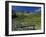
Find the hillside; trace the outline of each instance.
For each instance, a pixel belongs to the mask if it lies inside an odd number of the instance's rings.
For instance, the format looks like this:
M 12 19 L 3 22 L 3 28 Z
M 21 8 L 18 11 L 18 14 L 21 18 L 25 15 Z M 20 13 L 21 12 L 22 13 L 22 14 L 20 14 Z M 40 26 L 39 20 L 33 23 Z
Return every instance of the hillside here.
M 25 13 L 25 14 L 21 12 L 15 12 L 17 13 L 13 15 L 18 17 L 13 18 L 14 22 L 14 27 L 16 25 L 20 25 L 20 24 L 24 26 L 25 25 L 35 25 L 35 29 L 38 29 L 36 30 L 40 29 L 41 23 L 41 13 L 40 12 L 29 14 L 31 13 Z M 26 15 L 27 14 L 29 15 Z M 16 24 L 15 25 L 15 23 L 16 23 Z

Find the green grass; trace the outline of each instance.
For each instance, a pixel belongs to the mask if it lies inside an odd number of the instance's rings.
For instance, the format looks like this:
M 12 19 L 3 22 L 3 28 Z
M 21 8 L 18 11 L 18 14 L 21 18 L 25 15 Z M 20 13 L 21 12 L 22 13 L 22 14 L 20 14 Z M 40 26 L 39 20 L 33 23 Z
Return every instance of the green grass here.
M 35 29 L 40 29 L 41 25 L 41 13 L 40 12 L 36 13 L 29 14 L 25 13 L 25 14 L 21 12 L 16 12 L 16 16 L 19 16 L 15 18 L 17 23 L 23 23 L 27 25 L 30 24 L 31 25 L 35 25 Z

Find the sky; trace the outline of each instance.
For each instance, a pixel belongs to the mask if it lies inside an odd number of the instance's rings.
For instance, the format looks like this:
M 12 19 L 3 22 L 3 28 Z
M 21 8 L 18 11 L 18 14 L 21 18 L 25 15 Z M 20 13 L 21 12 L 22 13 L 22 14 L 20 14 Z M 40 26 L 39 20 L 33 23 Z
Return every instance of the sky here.
M 33 12 L 37 12 L 41 10 L 41 7 L 37 7 L 31 6 L 12 6 L 12 11 L 28 11 Z

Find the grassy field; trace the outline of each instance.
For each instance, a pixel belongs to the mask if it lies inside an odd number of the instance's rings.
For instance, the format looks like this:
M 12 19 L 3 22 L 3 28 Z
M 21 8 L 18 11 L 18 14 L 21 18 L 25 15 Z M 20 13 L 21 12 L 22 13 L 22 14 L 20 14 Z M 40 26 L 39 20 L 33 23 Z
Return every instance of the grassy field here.
M 16 12 L 16 14 L 14 14 L 14 16 L 18 16 L 16 18 L 14 18 L 17 24 L 18 23 L 18 24 L 20 25 L 20 24 L 23 24 L 23 25 L 35 25 L 35 28 L 36 30 L 41 29 L 41 13 L 39 12 L 38 13 L 22 13 L 22 12 Z M 21 23 L 19 24 L 19 23 Z M 15 25 L 15 24 L 14 25 Z

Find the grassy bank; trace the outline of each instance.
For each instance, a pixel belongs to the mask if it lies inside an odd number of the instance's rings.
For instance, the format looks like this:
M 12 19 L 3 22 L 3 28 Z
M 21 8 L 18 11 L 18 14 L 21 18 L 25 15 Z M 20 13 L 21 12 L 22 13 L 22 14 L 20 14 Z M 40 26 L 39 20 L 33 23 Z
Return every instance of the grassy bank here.
M 40 12 L 36 13 L 28 13 L 16 12 L 16 14 L 12 15 L 12 16 L 16 17 L 12 19 L 16 19 L 16 22 L 19 24 L 20 23 L 24 25 L 35 25 L 35 29 L 40 29 L 41 23 L 41 13 Z

